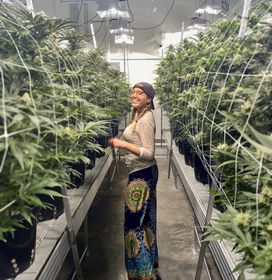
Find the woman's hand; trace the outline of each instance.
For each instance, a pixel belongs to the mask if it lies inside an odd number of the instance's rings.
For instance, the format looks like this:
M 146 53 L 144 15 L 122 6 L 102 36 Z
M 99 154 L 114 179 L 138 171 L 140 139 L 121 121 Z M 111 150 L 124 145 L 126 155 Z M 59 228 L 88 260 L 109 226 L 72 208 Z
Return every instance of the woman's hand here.
M 139 156 L 140 154 L 140 148 L 126 141 L 118 139 L 119 138 L 112 138 L 108 140 L 108 144 L 114 148 L 126 149 L 127 150 L 134 154 Z
M 129 144 L 125 141 L 121 140 L 117 138 L 112 138 L 108 140 L 108 144 L 114 148 L 118 148 L 125 149 L 127 148 L 127 144 Z

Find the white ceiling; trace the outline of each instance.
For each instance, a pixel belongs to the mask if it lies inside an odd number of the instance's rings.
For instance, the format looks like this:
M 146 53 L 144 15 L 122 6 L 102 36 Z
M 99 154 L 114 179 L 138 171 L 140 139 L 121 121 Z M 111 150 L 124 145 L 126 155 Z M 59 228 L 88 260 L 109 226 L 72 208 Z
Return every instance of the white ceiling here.
M 183 21 L 186 28 L 190 23 L 190 19 L 196 16 L 195 11 L 200 5 L 201 0 L 126 0 L 121 3 L 124 9 L 130 10 L 134 16 L 131 25 L 134 31 L 134 45 L 128 46 L 130 52 L 140 52 L 149 54 L 154 56 L 158 56 L 160 47 L 162 43 L 162 34 L 165 32 L 176 32 L 181 31 Z M 80 9 L 79 23 L 81 24 L 90 19 L 95 17 L 92 21 L 96 35 L 97 45 L 106 51 L 110 49 L 111 53 L 123 52 L 123 46 L 114 44 L 114 36 L 109 34 L 108 30 L 109 26 L 109 22 L 103 22 L 96 14 L 98 2 L 118 2 L 118 0 L 84 0 L 81 6 L 81 0 L 33 0 L 33 4 L 35 11 L 43 11 L 50 16 L 54 16 L 60 18 L 71 18 L 71 5 L 78 10 L 73 13 L 76 18 Z M 226 0 L 230 2 L 230 9 L 238 3 L 243 0 Z M 88 30 L 86 31 L 86 26 L 80 25 L 81 32 L 91 32 Z M 218 18 L 215 16 L 209 18 L 210 21 L 214 21 Z M 68 2 L 77 3 L 79 4 L 72 4 Z M 169 11 L 172 5 L 173 6 L 170 12 Z M 170 14 L 165 18 L 168 12 Z M 89 42 L 92 42 L 91 37 Z M 146 28 L 144 31 L 142 28 Z M 151 27 L 158 26 L 155 28 Z

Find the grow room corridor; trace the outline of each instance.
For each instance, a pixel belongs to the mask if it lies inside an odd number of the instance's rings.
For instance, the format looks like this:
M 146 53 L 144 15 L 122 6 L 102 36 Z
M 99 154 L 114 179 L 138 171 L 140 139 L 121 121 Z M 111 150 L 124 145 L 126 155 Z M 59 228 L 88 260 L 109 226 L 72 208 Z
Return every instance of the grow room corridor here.
M 0 0 L 0 280 L 247 280 L 272 280 L 272 39 L 272 0 L 266 0 L 63 0 Z
M 168 161 L 166 157 L 161 155 L 156 157 L 159 169 L 159 179 L 157 187 L 158 207 L 158 234 L 159 260 L 160 274 L 162 279 L 183 280 L 194 278 L 197 264 L 198 256 L 195 250 L 194 221 L 192 209 L 182 185 L 178 189 L 174 186 L 173 175 L 171 179 L 167 179 Z M 91 207 L 88 214 L 89 240 L 89 254 L 84 260 L 82 264 L 83 275 L 84 279 L 90 279 L 103 280 L 107 279 L 116 280 L 127 280 L 124 264 L 123 225 L 124 212 L 123 205 L 123 189 L 126 184 L 127 178 L 127 171 L 123 159 L 119 162 L 120 176 L 115 175 L 111 183 L 108 182 L 108 177 L 101 186 Z M 67 261 L 56 279 L 69 279 L 69 268 L 72 269 L 71 264 Z M 202 279 L 209 279 L 204 271 Z M 218 276 L 213 279 L 220 279 L 220 275 L 214 274 Z

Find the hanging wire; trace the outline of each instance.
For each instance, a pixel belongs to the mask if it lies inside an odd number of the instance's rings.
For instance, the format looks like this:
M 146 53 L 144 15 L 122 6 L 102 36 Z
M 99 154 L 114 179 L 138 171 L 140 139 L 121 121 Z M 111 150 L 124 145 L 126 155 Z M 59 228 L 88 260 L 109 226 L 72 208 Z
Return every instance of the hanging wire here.
M 84 0 L 81 0 L 80 6 L 77 17 L 76 21 L 79 22 L 79 19 L 82 8 Z
M 130 5 L 129 0 L 127 0 L 127 4 L 128 10 L 131 16 L 131 20 L 127 22 L 129 23 L 132 23 L 134 20 L 134 15 L 130 7 Z
M 90 22 L 98 16 L 98 14 L 97 14 L 91 18 L 83 23 L 83 25 L 84 25 Z
M 105 22 L 103 21 L 102 21 L 99 28 L 98 29 L 95 33 L 95 35 L 99 33 L 102 27 Z
M 100 49 L 104 42 L 109 32 L 109 28 L 108 26 L 105 32 L 104 36 L 99 46 L 98 45 L 98 49 Z

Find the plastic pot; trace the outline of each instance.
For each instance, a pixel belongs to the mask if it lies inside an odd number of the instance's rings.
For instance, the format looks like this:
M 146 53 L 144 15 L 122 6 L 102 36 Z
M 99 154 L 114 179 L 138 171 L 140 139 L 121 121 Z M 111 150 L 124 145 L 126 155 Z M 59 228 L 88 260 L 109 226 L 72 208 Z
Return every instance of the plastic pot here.
M 194 162 L 193 167 L 194 165 L 194 171 L 195 177 L 197 181 L 204 184 L 208 184 L 209 183 L 209 179 L 208 174 L 204 165 L 199 156 L 195 153 L 193 158 Z
M 70 173 L 71 184 L 70 187 L 74 187 L 78 188 L 79 187 L 84 183 L 85 177 L 85 169 L 86 167 L 84 162 L 80 160 L 81 161 L 75 162 L 70 162 L 69 161 L 68 166 L 77 172 L 77 174 L 75 175 L 72 173 Z
M 193 154 L 194 156 L 191 146 L 188 141 L 184 141 L 183 143 L 182 141 L 182 152 L 183 150 L 186 165 L 189 165 L 193 167 Z
M 96 139 L 97 143 L 101 146 L 100 147 L 104 149 L 107 148 L 108 144 L 107 146 L 108 136 L 101 136 L 103 135 L 99 136 Z M 104 156 L 105 154 L 105 152 L 103 151 L 97 151 L 96 153 L 96 157 L 99 158 Z
M 178 147 L 179 153 L 183 155 L 184 153 L 183 144 L 184 142 L 185 141 L 180 139 L 178 143 Z
M 64 213 L 64 207 L 63 198 L 61 197 L 52 197 L 48 195 L 44 194 L 39 194 L 38 197 L 44 204 L 48 204 L 48 207 L 46 208 L 39 207 L 37 210 L 36 214 L 38 222 L 40 222 L 47 221 L 52 219 L 56 219 L 61 215 Z M 50 188 L 50 190 L 52 190 L 56 192 L 61 193 L 61 187 L 55 186 L 57 187 Z
M 114 137 L 118 135 L 119 129 L 119 119 L 117 118 L 112 118 L 111 123 L 110 121 L 111 136 Z
M 227 209 L 225 205 L 222 201 L 222 196 L 218 195 L 217 194 L 214 198 L 214 203 L 213 207 L 218 210 L 222 213 L 226 212 Z
M 93 169 L 95 167 L 96 155 L 96 151 L 95 151 L 88 149 L 86 150 L 85 151 L 85 155 L 90 161 L 90 163 L 86 165 L 86 169 Z
M 19 274 L 28 269 L 33 262 L 35 257 L 36 237 L 36 230 L 37 226 L 36 219 L 32 219 L 32 225 L 27 222 L 26 220 L 22 220 L 21 223 L 25 228 L 19 228 L 12 234 L 9 233 L 5 235 L 7 242 L 0 241 L 0 278 L 2 279 L 15 278 Z

